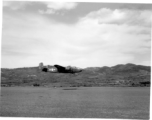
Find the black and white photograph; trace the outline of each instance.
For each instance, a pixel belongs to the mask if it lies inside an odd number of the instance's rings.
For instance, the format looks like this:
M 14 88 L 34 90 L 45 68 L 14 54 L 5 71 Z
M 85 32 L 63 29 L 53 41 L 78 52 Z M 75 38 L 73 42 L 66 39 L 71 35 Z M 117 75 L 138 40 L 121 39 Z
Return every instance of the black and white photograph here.
M 2 0 L 2 16 L 1 50 L 1 68 L 0 97 L 0 117 L 5 118 L 10 118 L 14 117 L 19 118 L 66 118 L 121 119 L 150 119 L 150 108 L 151 64 L 151 36 L 152 30 L 151 26 L 152 14 L 152 3 L 107 2 L 87 1 L 82 2 L 66 1 L 35 1 L 26 0 L 28 1 Z

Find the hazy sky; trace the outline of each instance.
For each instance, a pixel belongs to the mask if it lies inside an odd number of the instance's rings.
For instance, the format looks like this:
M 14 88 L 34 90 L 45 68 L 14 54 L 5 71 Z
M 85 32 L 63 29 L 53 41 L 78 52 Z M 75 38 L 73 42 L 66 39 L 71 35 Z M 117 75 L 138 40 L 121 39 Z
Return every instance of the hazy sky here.
M 78 3 L 70 2 L 44 2 L 38 1 L 39 2 L 8 1 L 3 1 L 2 38 L 2 63 L 1 67 L 10 68 L 24 67 L 37 66 L 40 62 L 51 65 L 57 64 L 65 66 L 70 65 L 79 67 L 84 68 L 84 67 L 109 66 L 113 66 L 117 64 L 121 64 L 132 63 L 144 65 L 150 65 L 151 39 L 151 26 L 152 4 L 132 4 L 104 3 L 91 3 L 87 2 L 83 3 L 77 2 Z

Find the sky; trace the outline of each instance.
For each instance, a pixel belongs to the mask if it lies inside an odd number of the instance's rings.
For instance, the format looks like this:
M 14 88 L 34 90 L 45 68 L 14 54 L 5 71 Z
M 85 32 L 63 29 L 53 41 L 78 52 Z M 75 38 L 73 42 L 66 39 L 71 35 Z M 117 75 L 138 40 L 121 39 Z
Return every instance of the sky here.
M 39 63 L 42 62 L 46 65 L 52 65 L 57 64 L 65 66 L 71 65 L 72 66 L 76 66 L 81 68 L 92 67 L 113 66 L 119 64 L 125 64 L 130 63 L 149 66 L 151 65 L 151 26 L 152 4 L 114 3 L 88 2 L 61 2 L 39 1 L 7 1 L 3 0 L 2 34 L 2 38 L 1 45 L 2 49 L 1 56 L 1 68 L 12 68 L 25 67 L 38 66 Z

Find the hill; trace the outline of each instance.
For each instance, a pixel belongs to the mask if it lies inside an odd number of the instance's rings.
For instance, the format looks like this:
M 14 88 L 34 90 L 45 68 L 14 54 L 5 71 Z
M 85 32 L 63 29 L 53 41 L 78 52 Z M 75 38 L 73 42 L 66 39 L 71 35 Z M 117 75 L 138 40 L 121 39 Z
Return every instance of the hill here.
M 121 64 L 111 67 L 103 66 L 105 67 L 90 67 L 83 69 L 83 71 L 79 73 L 74 74 L 66 73 L 54 73 L 44 72 L 40 71 L 38 67 L 19 68 L 13 69 L 8 69 L 2 68 L 1 71 L 1 85 L 4 86 L 53 86 L 62 87 L 66 86 L 77 87 L 83 86 L 85 87 L 90 86 L 88 87 L 95 86 L 150 86 L 151 68 L 150 66 L 137 65 L 129 63 L 130 64 L 124 64 L 126 65 Z

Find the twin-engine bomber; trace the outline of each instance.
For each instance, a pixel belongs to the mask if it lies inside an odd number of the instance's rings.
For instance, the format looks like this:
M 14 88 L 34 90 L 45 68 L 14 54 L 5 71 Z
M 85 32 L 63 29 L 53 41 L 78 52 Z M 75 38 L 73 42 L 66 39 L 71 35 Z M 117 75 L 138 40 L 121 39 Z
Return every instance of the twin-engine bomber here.
M 60 65 L 55 65 L 51 66 L 51 65 L 44 66 L 43 63 L 40 63 L 39 65 L 39 69 L 44 72 L 58 73 L 77 73 L 82 71 L 82 69 L 80 68 L 78 68 L 74 66 L 69 66 L 65 67 Z

